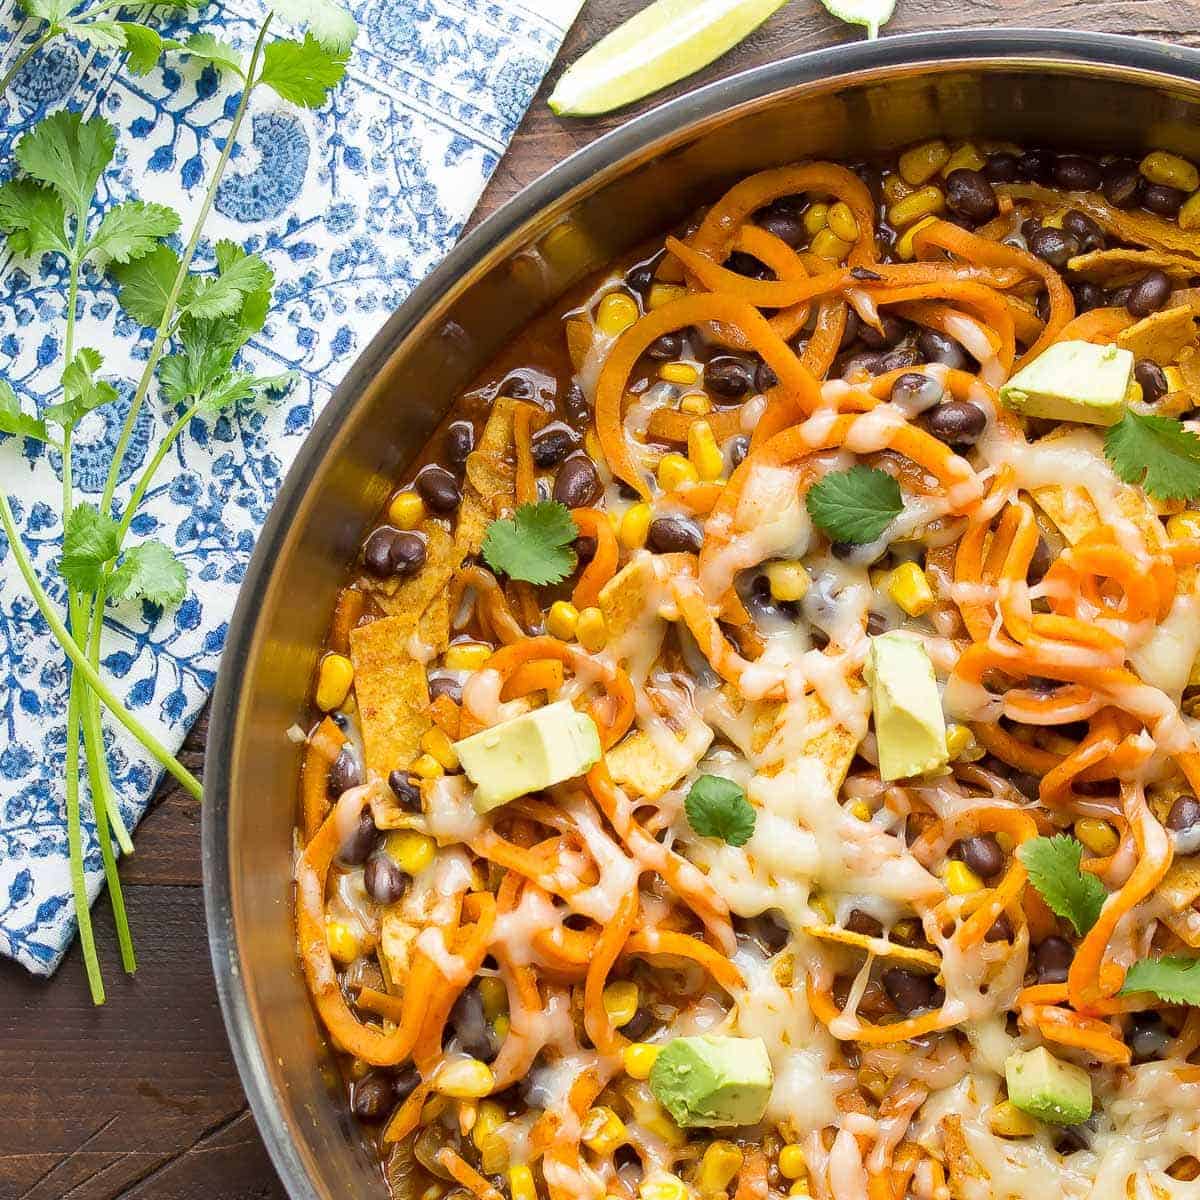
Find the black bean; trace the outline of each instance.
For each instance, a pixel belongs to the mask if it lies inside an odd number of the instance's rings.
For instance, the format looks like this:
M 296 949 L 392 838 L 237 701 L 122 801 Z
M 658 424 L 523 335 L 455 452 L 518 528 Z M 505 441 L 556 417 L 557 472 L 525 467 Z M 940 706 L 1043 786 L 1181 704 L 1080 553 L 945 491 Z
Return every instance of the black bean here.
M 428 681 L 429 699 L 434 700 L 442 696 L 447 696 L 456 703 L 461 703 L 463 689 L 461 682 L 451 676 L 436 676 Z
M 1053 563 L 1053 558 L 1048 543 L 1040 536 L 1031 558 L 1027 573 L 1027 579 L 1031 584 L 1040 582 Z
M 427 555 L 427 543 L 421 534 L 411 531 L 396 531 L 393 537 L 390 552 L 390 559 L 393 574 L 403 576 L 415 574 L 424 566 Z
M 1170 1037 L 1159 1014 L 1151 1012 L 1133 1014 L 1132 1027 L 1128 1036 L 1128 1043 L 1135 1062 L 1143 1062 L 1159 1058 L 1169 1043 Z
M 1025 151 L 1017 160 L 1017 172 L 1020 179 L 1031 182 L 1047 182 L 1053 170 L 1055 157 L 1051 151 L 1040 149 Z
M 922 412 L 938 403 L 944 395 L 944 388 L 937 379 L 929 375 L 913 372 L 899 376 L 892 386 L 891 402 L 903 408 L 906 413 L 914 414 Z
M 859 909 L 855 909 L 850 912 L 845 922 L 845 928 L 849 931 L 867 936 L 878 937 L 882 935 L 883 929 L 881 922 Z
M 951 401 L 939 405 L 928 414 L 927 423 L 930 434 L 950 445 L 973 445 L 986 429 L 987 418 L 985 412 L 976 405 L 968 401 Z
M 632 268 L 625 276 L 625 281 L 630 288 L 639 293 L 645 293 L 653 283 L 655 275 L 653 266 L 648 263 L 643 263 Z
M 395 1090 L 392 1081 L 380 1072 L 371 1072 L 352 1084 L 351 1107 L 355 1115 L 361 1119 L 369 1121 L 378 1121 L 388 1114 L 396 1102 Z
M 458 1038 L 461 1050 L 486 1063 L 495 1058 L 498 1052 L 489 1033 L 479 986 L 472 985 L 460 994 L 449 1014 L 448 1026 Z
M 1079 241 L 1081 248 L 1084 252 L 1105 249 L 1107 244 L 1104 232 L 1097 222 L 1085 213 L 1077 209 L 1070 209 L 1062 217 L 1062 228 L 1076 237 Z
M 878 353 L 866 352 L 849 356 L 841 365 L 841 378 L 848 380 L 860 378 L 864 375 L 872 376 L 882 373 L 881 357 Z
M 886 373 L 918 365 L 921 360 L 921 355 L 914 346 L 903 346 L 888 351 L 879 357 L 879 365 L 880 373 Z
M 1168 391 L 1168 383 L 1164 372 L 1160 366 L 1151 359 L 1139 359 L 1135 365 L 1133 374 L 1135 380 L 1141 387 L 1143 400 L 1148 403 L 1155 403 L 1163 397 Z
M 779 382 L 775 372 L 766 361 L 758 363 L 755 371 L 754 386 L 759 393 L 764 393 L 774 386 Z
M 474 447 L 474 427 L 469 421 L 456 421 L 447 427 L 444 437 L 444 453 L 447 461 L 457 467 L 463 466 Z
M 904 1014 L 908 1014 L 931 1007 L 933 1003 L 935 987 L 931 977 L 897 968 L 889 968 L 882 973 L 881 980 L 888 996 L 897 1010 Z
M 397 1101 L 404 1101 L 421 1084 L 421 1076 L 417 1068 L 410 1064 L 397 1072 L 393 1079 L 393 1088 Z
M 765 280 L 772 278 L 772 272 L 759 260 L 753 256 L 741 251 L 733 251 L 728 257 L 724 265 L 729 270 L 752 279 Z
M 564 402 L 564 411 L 567 419 L 576 425 L 585 425 L 590 418 L 590 411 L 586 397 L 579 383 L 573 380 L 568 389 Z
M 576 538 L 574 543 L 577 559 L 580 564 L 586 564 L 594 558 L 598 548 L 598 543 L 596 538 L 589 535 L 581 535 Z
M 536 395 L 536 384 L 520 372 L 502 381 L 500 393 L 505 396 L 522 400 L 530 400 Z
M 1186 193 L 1178 189 L 1163 185 L 1152 184 L 1145 187 L 1142 193 L 1141 200 L 1143 207 L 1155 214 L 1165 216 L 1175 216 L 1186 198 Z
M 636 502 L 640 499 L 640 495 L 637 489 L 622 479 L 617 479 L 616 484 L 618 495 L 623 499 Z
M 1056 1153 L 1063 1156 L 1090 1149 L 1090 1131 L 1086 1125 L 1060 1127 L 1054 1146 Z
M 730 445 L 730 454 L 732 465 L 735 467 L 739 466 L 745 459 L 749 450 L 749 437 L 743 434 L 735 436 Z
M 648 1008 L 643 1006 L 637 1008 L 634 1015 L 621 1029 L 622 1034 L 626 1037 L 635 1042 L 643 1041 L 657 1027 L 658 1022 Z
M 1018 174 L 1018 156 L 1012 153 L 1003 151 L 991 154 L 987 159 L 982 172 L 988 180 L 994 183 L 1004 183 L 1016 181 Z
M 1069 969 L 1074 957 L 1074 948 L 1066 939 L 1052 934 L 1037 945 L 1034 956 L 1038 983 L 1061 983 L 1067 980 Z
M 352 865 L 362 865 L 374 850 L 378 842 L 378 835 L 371 810 L 368 806 L 361 812 L 357 827 L 340 847 L 340 857 L 346 863 Z
M 388 905 L 398 900 L 403 894 L 405 886 L 404 872 L 389 856 L 382 854 L 375 854 L 367 861 L 364 873 L 364 885 L 369 895 L 379 904 Z
M 585 454 L 575 454 L 565 460 L 559 468 L 554 483 L 553 498 L 569 508 L 587 507 L 597 499 L 601 491 L 601 483 L 594 462 Z
M 859 331 L 859 338 L 869 349 L 877 351 L 892 347 L 904 336 L 908 327 L 904 321 L 889 315 L 883 315 L 880 320 L 881 330 L 863 323 Z
M 1148 316 L 1164 307 L 1171 293 L 1171 282 L 1166 273 L 1154 268 L 1133 285 L 1125 306 L 1131 314 L 1139 318 Z
M 1021 234 L 1024 238 L 1028 239 L 1042 227 L 1041 222 L 1037 217 L 1029 217 L 1023 221 L 1020 228 Z
M 1013 931 L 1011 923 L 1006 914 L 1001 913 L 985 935 L 985 941 L 991 942 L 1006 941 L 1011 941 L 1013 937 Z
M 1102 190 L 1106 200 L 1115 207 L 1125 209 L 1132 207 L 1137 204 L 1144 187 L 1144 181 L 1136 165 L 1125 163 L 1112 164 L 1107 168 Z
M 327 789 L 330 795 L 335 797 L 350 789 L 359 785 L 362 781 L 361 771 L 355 756 L 349 748 L 343 748 L 334 761 L 330 769 L 327 782 Z
M 655 361 L 670 361 L 678 359 L 681 355 L 683 350 L 683 339 L 680 333 L 666 333 L 657 338 L 647 348 L 645 352 L 648 357 Z
M 696 524 L 684 518 L 674 517 L 660 517 L 651 522 L 647 534 L 646 546 L 654 553 L 698 553 L 702 544 L 702 532 Z
M 847 308 L 846 320 L 839 348 L 844 348 L 857 339 L 860 334 L 863 324 L 857 313 L 852 309 Z
M 802 219 L 796 213 L 772 210 L 756 217 L 756 222 L 762 228 L 778 237 L 794 249 L 806 239 L 806 230 Z
M 961 168 L 950 172 L 945 179 L 946 204 L 951 211 L 966 218 L 974 224 L 982 224 L 995 216 L 997 209 L 997 200 L 991 184 L 985 174 L 975 170 Z
M 422 808 L 420 789 L 407 772 L 398 769 L 390 772 L 388 779 L 389 786 L 401 805 L 411 811 L 420 812 Z
M 866 624 L 867 632 L 870 636 L 878 636 L 888 630 L 888 623 L 884 615 L 875 611 L 869 611 Z M 835 543 L 836 546 L 842 543 Z
M 364 543 L 363 552 L 364 565 L 373 574 L 380 577 L 389 577 L 393 572 L 391 557 L 392 543 L 397 531 L 390 527 L 383 527 L 372 532 Z
M 956 846 L 956 857 L 960 858 L 967 867 L 984 880 L 991 880 L 1003 871 L 1005 864 L 1004 854 L 997 840 L 990 834 L 983 834 L 962 839 Z
M 441 514 L 447 514 L 455 511 L 461 502 L 462 496 L 459 485 L 453 474 L 441 467 L 429 466 L 422 469 L 417 475 L 414 486 L 431 511 Z
M 577 435 L 570 429 L 562 425 L 552 425 L 538 432 L 532 441 L 531 452 L 534 463 L 539 468 L 545 470 L 558 465 L 578 444 Z
M 963 369 L 967 363 L 967 355 L 959 343 L 952 338 L 936 330 L 924 329 L 917 338 L 917 346 L 927 362 L 943 364 L 953 369 Z
M 1052 174 L 1053 181 L 1058 187 L 1074 191 L 1090 191 L 1099 189 L 1103 180 L 1103 174 L 1099 166 L 1092 160 L 1080 155 L 1060 155 L 1055 163 Z
M 1132 292 L 1132 286 L 1126 285 L 1115 289 L 1108 293 L 1107 300 L 1107 304 L 1112 307 L 1120 308 L 1125 306 Z
M 755 385 L 755 368 L 748 362 L 739 358 L 725 356 L 716 358 L 707 363 L 704 370 L 704 383 L 708 391 L 719 396 L 732 399 L 738 398 L 753 389 Z
M 1200 824 L 1200 805 L 1195 796 L 1184 794 L 1176 798 L 1168 813 L 1166 821 L 1167 827 L 1174 831 L 1182 831 L 1190 829 Z
M 1040 789 L 1040 778 L 1030 772 L 1018 771 L 1012 771 L 1009 775 L 1009 781 L 1018 792 L 1030 799 L 1038 800 Z
M 1071 290 L 1075 300 L 1077 313 L 1081 313 L 1105 306 L 1107 302 L 1107 295 L 1104 289 L 1100 285 L 1087 281 L 1082 281 L 1071 285 Z
M 1043 260 L 1058 268 L 1064 267 L 1070 259 L 1078 254 L 1080 249 L 1078 240 L 1071 234 L 1051 226 L 1045 226 L 1040 228 L 1029 237 L 1029 250 Z

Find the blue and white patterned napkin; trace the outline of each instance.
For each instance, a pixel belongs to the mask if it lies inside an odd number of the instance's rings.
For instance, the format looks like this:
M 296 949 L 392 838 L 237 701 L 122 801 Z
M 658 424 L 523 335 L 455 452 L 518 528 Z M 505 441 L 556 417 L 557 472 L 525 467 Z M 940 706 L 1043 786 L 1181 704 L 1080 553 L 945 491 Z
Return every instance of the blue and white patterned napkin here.
M 301 114 L 260 89 L 207 230 L 211 239 L 232 238 L 265 256 L 277 278 L 275 311 L 245 355 L 255 373 L 297 372 L 300 383 L 283 401 L 195 423 L 162 471 L 133 530 L 171 543 L 187 567 L 192 591 L 180 608 L 164 613 L 137 605 L 109 608 L 103 664 L 131 708 L 170 747 L 177 748 L 213 684 L 240 580 L 280 481 L 318 411 L 377 328 L 455 241 L 580 7 L 581 0 L 357 0 L 352 6 L 361 27 L 346 79 L 326 109 Z M 63 657 L 21 584 L 9 546 L 0 531 L 0 950 L 40 975 L 53 972 L 74 936 L 64 813 L 66 672 Z M 209 70 L 179 58 L 141 80 L 120 69 L 120 57 L 61 40 L 30 62 L 15 82 L 11 106 L 0 101 L 0 174 L 7 174 L 14 142 L 34 121 L 64 104 L 106 117 L 118 129 L 118 155 L 99 189 L 105 203 L 138 196 L 175 205 L 189 227 L 231 116 L 230 89 Z M 66 281 L 0 256 L 0 370 L 33 409 L 55 399 Z M 25 542 L 51 595 L 63 601 L 56 573 L 61 462 L 56 451 L 0 436 L 0 484 L 11 498 Z M 93 273 L 84 280 L 78 343 L 103 349 L 105 376 L 136 380 L 149 341 L 117 307 L 111 282 Z M 75 481 L 85 495 L 100 493 L 129 396 L 88 416 L 76 432 Z M 111 772 L 130 828 L 142 816 L 159 776 L 140 747 L 109 727 Z M 196 19 L 170 19 L 162 30 L 180 38 L 200 26 L 244 47 L 253 39 L 263 0 L 231 0 Z M 159 406 L 148 404 L 121 470 L 126 491 L 170 420 Z M 12 0 L 0 0 L 0 71 L 14 58 L 25 31 Z M 103 881 L 98 843 L 89 825 L 86 860 L 91 897 Z

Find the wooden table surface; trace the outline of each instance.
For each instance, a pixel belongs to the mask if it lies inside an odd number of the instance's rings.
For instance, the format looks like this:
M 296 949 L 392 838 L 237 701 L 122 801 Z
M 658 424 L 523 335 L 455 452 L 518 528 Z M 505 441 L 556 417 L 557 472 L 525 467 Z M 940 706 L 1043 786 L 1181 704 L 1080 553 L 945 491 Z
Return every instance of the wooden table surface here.
M 137 854 L 121 869 L 141 966 L 133 980 L 121 976 L 107 900 L 97 904 L 97 934 L 109 992 L 108 1004 L 97 1010 L 90 1005 L 77 946 L 52 981 L 35 980 L 9 961 L 0 964 L 0 1200 L 285 1200 L 249 1113 L 227 1046 L 209 965 L 201 885 L 198 807 L 177 790 L 164 788 L 137 833 Z M 1200 41 L 1200 2 L 1174 0 L 900 0 L 889 33 L 962 26 L 1035 25 L 1110 31 L 1194 44 Z M 549 111 L 544 100 L 564 63 L 642 6 L 645 0 L 590 0 L 483 197 L 478 216 L 490 211 L 563 157 L 631 114 L 590 122 L 559 122 Z M 792 0 L 745 43 L 676 91 L 755 64 L 853 39 L 859 34 L 827 16 L 814 0 Z M 205 735 L 203 716 L 185 748 L 189 768 L 200 771 Z

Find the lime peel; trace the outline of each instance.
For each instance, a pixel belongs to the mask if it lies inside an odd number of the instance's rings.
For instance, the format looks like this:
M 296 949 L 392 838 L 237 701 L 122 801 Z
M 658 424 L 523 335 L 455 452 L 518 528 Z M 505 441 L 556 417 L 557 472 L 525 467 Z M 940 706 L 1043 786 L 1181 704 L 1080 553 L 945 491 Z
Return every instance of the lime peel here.
M 669 86 L 704 67 L 744 39 L 787 0 L 657 0 L 597 42 L 563 74 L 548 101 L 552 111 L 561 116 L 593 116 L 606 113 Z
M 895 0 L 820 0 L 831 15 L 845 22 L 866 26 L 869 39 L 877 38 L 880 29 L 892 17 L 895 7 Z

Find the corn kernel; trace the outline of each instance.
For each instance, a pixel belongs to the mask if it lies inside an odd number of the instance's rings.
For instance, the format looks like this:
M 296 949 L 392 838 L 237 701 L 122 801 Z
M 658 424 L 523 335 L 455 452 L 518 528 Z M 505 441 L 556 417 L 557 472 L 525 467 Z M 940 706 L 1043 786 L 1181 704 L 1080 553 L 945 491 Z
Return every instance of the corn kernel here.
M 799 560 L 779 560 L 768 564 L 765 571 L 772 597 L 780 602 L 797 602 L 807 594 L 812 580 L 804 566 Z
M 890 934 L 893 940 L 897 940 L 903 943 L 909 943 L 915 940 L 922 931 L 920 923 L 915 918 L 906 918 L 898 921 L 891 927 Z
M 981 890 L 984 886 L 982 880 L 964 863 L 958 860 L 952 860 L 947 865 L 945 872 L 945 880 L 948 890 L 954 895 L 967 895 Z
M 1031 1136 L 1038 1131 L 1038 1122 L 1007 1100 L 996 1105 L 989 1111 L 988 1121 L 991 1131 L 998 1136 L 1014 1138 Z
M 498 1040 L 502 1042 L 507 1038 L 511 1028 L 511 1020 L 508 1015 L 502 1014 L 493 1020 L 493 1028 Z
M 422 749 L 433 758 L 447 771 L 457 770 L 459 766 L 458 756 L 447 734 L 439 727 L 433 726 L 422 736 L 420 744 Z
M 1162 150 L 1150 152 L 1142 161 L 1139 168 L 1141 173 L 1150 183 L 1170 187 L 1190 193 L 1200 188 L 1200 171 L 1189 161 L 1177 155 Z
M 1189 510 L 1172 516 L 1166 521 L 1166 532 L 1172 540 L 1184 540 L 1200 538 L 1200 511 Z
M 847 255 L 852 247 L 850 242 L 844 241 L 835 234 L 832 229 L 827 227 L 819 232 L 812 240 L 810 247 L 811 252 L 819 257 L 832 261 L 840 261 Z
M 890 1083 L 889 1079 L 881 1070 L 871 1067 L 862 1067 L 859 1072 L 858 1078 L 859 1086 L 869 1095 L 877 1101 L 881 1101 L 887 1093 Z
M 917 563 L 909 561 L 901 564 L 890 573 L 887 582 L 887 592 L 891 599 L 909 616 L 918 617 L 929 611 L 935 603 L 935 598 L 925 573 Z
M 385 843 L 386 852 L 404 872 L 410 875 L 417 875 L 432 863 L 436 852 L 436 841 L 430 836 L 415 830 L 404 829 L 391 832 L 387 837 Z
M 968 142 L 957 149 L 942 166 L 941 170 L 942 176 L 948 176 L 953 170 L 966 169 L 974 171 L 981 171 L 985 164 L 984 158 L 973 144 Z
M 785 1179 L 794 1180 L 803 1177 L 807 1172 L 807 1163 L 803 1149 L 799 1144 L 790 1143 L 783 1146 L 779 1154 L 779 1172 Z
M 698 482 L 699 477 L 695 467 L 686 457 L 674 452 L 669 452 L 660 459 L 657 470 L 657 480 L 661 489 L 670 492 L 684 486 Z
M 803 222 L 805 230 L 810 236 L 814 236 L 827 226 L 829 205 L 824 203 L 814 203 L 803 213 Z
M 327 920 L 325 929 L 327 946 L 332 957 L 339 963 L 348 964 L 358 958 L 360 951 L 359 939 L 347 923 L 339 920 Z
M 647 295 L 647 307 L 652 310 L 660 308 L 687 295 L 687 289 L 680 285 L 657 283 L 653 283 L 650 288 Z
M 594 653 L 600 651 L 607 642 L 607 631 L 605 619 L 600 609 L 595 607 L 588 607 L 580 612 L 576 633 L 579 643 L 588 651 Z
M 792 1183 L 787 1194 L 792 1197 L 807 1197 L 811 1195 L 810 1189 L 807 1179 L 799 1179 Z
M 479 979 L 478 986 L 485 1018 L 490 1021 L 508 1010 L 507 991 L 502 979 L 492 976 L 485 976 Z
M 1176 365 L 1163 368 L 1166 379 L 1168 393 L 1178 392 L 1183 390 L 1184 382 L 1181 370 Z
M 664 1173 L 658 1175 L 651 1179 L 644 1180 L 639 1186 L 638 1194 L 639 1200 L 689 1200 L 689 1190 L 682 1180 L 673 1174 Z
M 441 1094 L 460 1099 L 479 1098 L 488 1095 L 495 1085 L 494 1075 L 488 1064 L 473 1058 L 464 1057 L 448 1060 L 433 1078 L 433 1089 Z
M 896 202 L 889 208 L 888 219 L 894 228 L 903 229 L 923 218 L 939 214 L 944 211 L 945 203 L 944 194 L 937 186 L 928 185 Z
M 683 385 L 695 384 L 698 379 L 698 373 L 695 367 L 689 363 L 683 362 L 670 362 L 662 365 L 659 370 L 659 378 L 668 382 Z
M 424 503 L 420 495 L 413 491 L 402 491 L 393 498 L 388 509 L 388 519 L 390 524 L 401 530 L 413 530 L 424 520 L 426 512 Z
M 881 189 L 884 198 L 889 205 L 909 194 L 916 189 L 911 185 L 907 184 L 898 173 L 886 175 L 882 182 Z
M 707 396 L 703 393 L 696 392 L 687 394 L 680 400 L 679 407 L 680 411 L 692 415 L 702 416 L 708 414 L 711 410 L 712 406 Z
M 652 516 L 652 510 L 649 504 L 642 502 L 632 505 L 622 516 L 618 532 L 618 538 L 622 546 L 631 552 L 644 546 Z
M 858 820 L 866 822 L 872 819 L 872 811 L 865 801 L 861 799 L 857 799 L 847 806 L 847 811 Z
M 839 201 L 830 207 L 827 219 L 828 227 L 837 237 L 846 242 L 852 243 L 856 241 L 859 235 L 859 231 L 857 221 L 850 207 L 844 202 Z
M 603 1006 L 612 1024 L 618 1028 L 623 1026 L 633 1019 L 638 1007 L 640 997 L 638 985 L 630 981 L 617 981 L 605 987 L 602 994 Z
M 626 1128 L 624 1123 L 610 1107 L 598 1106 L 590 1110 L 584 1118 L 581 1130 L 581 1141 L 598 1154 L 609 1154 L 626 1141 Z
M 409 768 L 410 772 L 422 779 L 431 780 L 441 777 L 444 773 L 444 769 L 441 763 L 429 753 L 422 753 L 412 763 Z
M 508 1178 L 511 1200 L 537 1200 L 537 1194 L 534 1180 L 531 1169 L 526 1165 L 522 1164 L 509 1168 Z
M 546 627 L 549 634 L 563 641 L 569 641 L 574 638 L 579 616 L 577 608 L 568 601 L 559 600 L 552 604 L 546 617 Z
M 494 1101 L 483 1101 L 478 1107 L 475 1122 L 471 1129 L 471 1138 L 477 1148 L 482 1149 L 487 1141 L 506 1120 L 506 1114 L 504 1108 L 498 1103 Z
M 446 668 L 453 670 L 475 670 L 481 668 L 491 656 L 492 652 L 490 647 L 481 643 L 466 642 L 452 645 L 445 650 L 444 661 Z
M 502 1173 L 507 1167 L 509 1162 L 509 1147 L 504 1137 L 497 1133 L 492 1133 L 479 1145 L 481 1170 L 487 1175 L 494 1175 Z
M 950 151 L 945 142 L 940 139 L 926 142 L 911 148 L 900 155 L 897 166 L 900 176 L 904 182 L 915 187 L 923 185 L 936 174 L 950 158 Z
M 648 1043 L 632 1043 L 623 1049 L 622 1054 L 623 1065 L 627 1074 L 634 1079 L 643 1080 L 648 1078 L 655 1061 L 662 1049 L 660 1045 Z
M 331 653 L 324 656 L 320 664 L 315 698 L 317 706 L 323 711 L 328 712 L 338 708 L 345 702 L 354 678 L 354 670 L 350 659 L 340 654 Z
M 1108 822 L 1095 818 L 1081 818 L 1074 823 L 1074 832 L 1079 841 L 1097 857 L 1108 857 L 1117 849 L 1120 840 L 1116 829 Z
M 915 255 L 914 239 L 916 234 L 921 230 L 934 222 L 937 218 L 933 216 L 928 216 L 914 223 L 897 240 L 894 248 L 898 257 L 904 261 L 911 261 Z
M 702 1193 L 723 1192 L 738 1174 L 742 1167 L 744 1159 L 741 1149 L 729 1141 L 718 1139 L 709 1144 L 702 1157 L 697 1177 L 697 1183 Z
M 1197 192 L 1187 199 L 1180 209 L 1178 215 L 1178 221 L 1182 230 L 1193 231 L 1200 227 L 1200 192 Z
M 635 323 L 639 315 L 638 305 L 631 296 L 623 292 L 613 292 L 605 296 L 598 305 L 596 323 L 602 333 L 610 337 L 618 336 Z
M 946 741 L 949 757 L 953 760 L 960 760 L 971 750 L 975 742 L 974 736 L 966 725 L 951 722 L 946 729 Z
M 819 893 L 810 897 L 809 904 L 823 919 L 827 923 L 832 924 L 836 919 L 836 913 L 833 904 L 826 895 Z
M 688 431 L 688 457 L 701 480 L 711 481 L 719 478 L 724 471 L 724 458 L 708 421 L 699 420 L 692 423 Z

